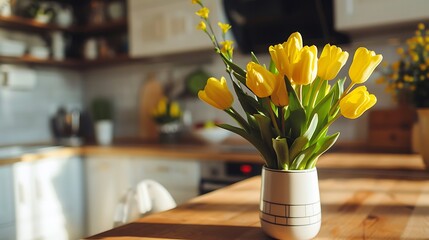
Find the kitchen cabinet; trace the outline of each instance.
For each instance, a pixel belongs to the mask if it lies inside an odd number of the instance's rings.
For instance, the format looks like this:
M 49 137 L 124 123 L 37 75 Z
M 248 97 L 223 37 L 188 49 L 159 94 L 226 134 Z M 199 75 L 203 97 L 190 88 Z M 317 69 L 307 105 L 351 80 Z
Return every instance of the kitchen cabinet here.
M 103 155 L 99 156 L 87 156 L 85 160 L 86 167 L 87 193 L 87 203 L 88 235 L 95 234 L 112 228 L 116 206 L 129 189 L 134 189 L 141 180 L 146 179 L 152 179 L 162 184 L 171 194 L 178 204 L 182 203 L 198 195 L 198 187 L 200 176 L 199 162 L 196 160 L 181 160 L 165 158 L 120 156 L 114 156 Z
M 208 49 L 213 49 L 212 42 L 207 41 L 207 36 L 202 31 L 195 28 L 200 21 L 200 18 L 194 14 L 198 9 L 197 5 L 191 5 L 190 0 L 128 0 L 129 18 L 129 28 L 130 56 L 135 57 L 147 57 Z M 221 1 L 217 0 L 205 1 L 206 6 L 210 9 L 210 21 L 215 25 L 214 28 L 218 30 L 216 23 L 222 19 L 222 8 Z
M 32 162 L 20 162 L 13 165 L 14 190 L 15 194 L 16 228 L 16 239 L 78 239 L 84 235 L 84 219 L 83 215 L 84 207 L 83 194 L 82 159 L 79 157 L 51 157 Z
M 335 8 L 335 28 L 339 31 L 354 31 L 372 28 L 388 27 L 395 28 L 408 24 L 414 24 L 420 21 L 427 20 L 429 19 L 429 14 L 427 10 L 429 9 L 429 1 L 425 0 L 410 0 L 406 1 L 400 0 L 335 0 L 334 4 Z
M 15 234 L 15 219 L 14 202 L 13 177 L 13 173 L 11 165 L 0 166 L 0 191 L 1 195 L 0 200 L 0 239 L 15 239 L 16 235 Z
M 182 160 L 154 157 L 142 157 L 138 158 L 134 158 L 132 162 L 134 174 L 138 180 L 148 179 L 152 179 L 161 183 L 171 194 L 178 205 L 198 195 L 198 190 L 200 179 L 200 164 L 198 160 Z
M 87 217 L 88 234 L 90 235 L 107 230 L 113 227 L 115 208 L 123 194 L 125 194 L 127 190 L 133 187 L 135 182 L 132 175 L 130 160 L 125 156 L 109 156 L 87 156 L 85 160 L 86 175 Z

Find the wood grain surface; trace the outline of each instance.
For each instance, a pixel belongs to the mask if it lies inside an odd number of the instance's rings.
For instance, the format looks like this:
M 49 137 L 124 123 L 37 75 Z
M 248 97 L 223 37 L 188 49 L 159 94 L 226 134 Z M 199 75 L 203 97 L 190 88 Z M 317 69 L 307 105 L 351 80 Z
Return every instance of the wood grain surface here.
M 350 160 L 358 156 L 366 157 L 364 168 L 358 164 L 357 168 L 319 168 L 319 184 L 321 193 L 322 211 L 322 227 L 317 239 L 429 239 L 429 173 L 421 167 L 400 171 L 395 168 L 391 168 L 388 159 L 389 155 L 359 155 L 349 154 Z M 258 215 L 258 208 L 260 185 L 260 177 L 255 177 L 217 191 L 196 198 L 187 203 L 169 211 L 148 216 L 131 223 L 88 238 L 89 239 L 228 239 L 270 239 L 261 232 Z M 338 156 L 327 154 L 325 162 L 336 162 L 347 161 L 347 155 Z M 362 173 L 371 161 L 379 168 L 378 172 L 372 172 Z M 387 167 L 383 170 L 379 159 L 383 159 Z M 401 155 L 402 161 L 410 160 L 405 155 Z

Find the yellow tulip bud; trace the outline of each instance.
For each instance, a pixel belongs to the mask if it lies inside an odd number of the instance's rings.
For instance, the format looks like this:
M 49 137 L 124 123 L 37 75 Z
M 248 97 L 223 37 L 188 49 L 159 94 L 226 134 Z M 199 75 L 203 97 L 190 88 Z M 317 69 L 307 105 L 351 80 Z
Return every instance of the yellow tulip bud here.
M 293 69 L 293 65 L 296 59 L 299 52 L 302 48 L 302 38 L 300 33 L 296 32 L 291 34 L 287 41 L 282 44 L 278 44 L 274 46 L 269 46 L 269 52 L 274 63 L 278 71 L 283 75 L 286 75 L 290 80 L 292 77 Z
M 172 102 L 170 106 L 170 116 L 173 117 L 178 117 L 180 116 L 180 112 L 181 112 L 179 104 L 176 102 Z
M 374 51 L 370 51 L 363 47 L 361 47 L 356 50 L 351 66 L 349 70 L 349 75 L 353 83 L 363 83 L 368 80 L 368 79 L 374 70 L 382 60 L 382 55 L 376 55 Z
M 191 0 L 192 4 L 200 4 L 200 0 Z
M 219 80 L 213 77 L 212 77 L 207 80 L 207 83 L 204 89 L 198 92 L 198 97 L 203 101 L 214 107 L 222 110 L 229 109 L 233 102 L 233 97 L 227 86 L 226 79 L 223 77 Z
M 311 83 L 316 78 L 317 74 L 317 49 L 314 45 L 310 47 L 306 46 L 302 49 L 300 53 L 297 61 L 294 65 L 292 80 L 294 84 L 302 85 L 306 85 Z
M 345 51 L 342 51 L 342 49 L 336 46 L 331 46 L 330 44 L 326 44 L 322 51 L 321 55 L 318 61 L 318 76 L 322 79 L 327 80 L 331 80 L 335 78 L 348 59 L 349 54 Z
M 202 8 L 196 12 L 196 16 L 197 15 L 202 18 L 204 19 L 208 19 L 210 10 L 206 7 L 204 7 Z
M 231 25 L 226 23 L 218 22 L 218 25 L 224 34 L 228 32 L 228 31 L 231 27 Z
M 355 119 L 361 116 L 365 111 L 374 106 L 377 100 L 374 94 L 369 94 L 365 86 L 360 86 L 355 89 L 340 100 L 339 107 L 340 105 L 340 111 L 343 116 L 350 119 Z
M 276 76 L 276 86 L 271 96 L 271 100 L 275 105 L 280 107 L 287 106 L 289 102 L 289 99 L 287 90 L 284 77 L 282 77 L 284 76 L 279 74 L 277 75 Z
M 252 91 L 254 94 L 261 98 L 267 97 L 271 95 L 275 89 L 276 83 L 276 78 L 274 74 L 270 72 L 262 66 L 254 62 L 249 62 L 247 65 L 246 84 Z
M 232 56 L 234 47 L 233 48 L 233 44 L 234 42 L 230 40 L 225 40 L 227 41 L 223 41 L 219 43 L 222 45 L 221 52 L 225 54 L 230 54 L 228 55 Z
M 197 25 L 197 29 L 204 31 L 206 31 L 206 27 L 207 28 L 205 23 L 206 22 L 202 21 Z

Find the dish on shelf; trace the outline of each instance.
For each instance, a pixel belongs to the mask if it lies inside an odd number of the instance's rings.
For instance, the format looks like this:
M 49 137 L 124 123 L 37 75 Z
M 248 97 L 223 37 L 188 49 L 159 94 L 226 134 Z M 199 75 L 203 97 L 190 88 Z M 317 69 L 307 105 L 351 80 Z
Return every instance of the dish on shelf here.
M 14 57 L 20 57 L 24 55 L 26 47 L 25 43 L 20 41 L 14 40 L 4 39 L 0 39 L 0 54 L 1 56 Z

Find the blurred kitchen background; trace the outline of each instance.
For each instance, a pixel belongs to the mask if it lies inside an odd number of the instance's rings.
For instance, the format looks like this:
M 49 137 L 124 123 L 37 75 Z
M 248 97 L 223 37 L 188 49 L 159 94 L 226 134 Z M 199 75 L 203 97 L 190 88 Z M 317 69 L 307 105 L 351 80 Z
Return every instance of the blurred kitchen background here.
M 232 122 L 228 116 L 198 100 L 196 94 L 210 75 L 219 78 L 227 75 L 220 58 L 214 52 L 210 41 L 204 33 L 196 29 L 199 19 L 194 13 L 199 8 L 188 0 L 0 0 L 0 146 L 28 145 L 93 146 L 100 144 L 114 146 L 132 145 L 137 148 L 146 144 L 167 146 L 205 144 L 194 133 L 195 129 L 209 127 L 219 122 Z M 233 28 L 228 37 L 235 41 L 234 60 L 243 67 L 250 59 L 249 51 L 254 51 L 261 62 L 269 64 L 268 46 L 283 42 L 292 32 L 301 31 L 305 44 L 317 44 L 320 53 L 326 43 L 337 44 L 350 53 L 349 65 L 356 48 L 363 46 L 384 56 L 384 61 L 391 63 L 399 58 L 395 50 L 404 44 L 405 39 L 413 35 L 419 22 L 429 23 L 429 0 L 307 0 L 303 1 L 281 0 L 205 0 L 215 27 L 218 20 L 231 23 Z M 331 132 L 342 131 L 335 150 L 401 152 L 412 153 L 412 129 L 415 119 L 414 115 L 400 107 L 385 90 L 385 85 L 376 84 L 376 79 L 382 75 L 377 70 L 365 85 L 377 96 L 378 102 L 372 110 L 356 120 L 339 120 L 330 128 Z M 83 172 L 80 160 L 69 166 L 72 185 L 66 184 L 61 191 L 73 187 L 78 199 L 63 198 L 70 202 L 69 214 L 82 214 L 75 217 L 74 236 L 80 237 L 107 229 L 116 202 L 130 184 L 122 182 L 130 176 L 116 163 L 107 161 L 121 158 L 107 152 L 96 161 L 88 162 Z M 172 138 L 160 139 L 159 129 L 152 117 L 153 110 L 164 95 L 179 104 L 182 116 Z M 180 173 L 195 183 L 192 190 L 173 193 L 179 203 L 197 195 L 201 174 L 191 175 L 185 171 L 199 171 L 199 165 L 186 165 L 189 169 Z M 11 203 L 0 197 L 0 229 L 13 229 L 8 232 L 3 231 L 4 236 L 16 236 L 16 229 L 26 233 L 25 224 L 15 225 L 2 218 L 5 202 L 21 213 L 20 203 Z M 32 170 L 20 165 L 9 172 L 0 179 L 29 182 L 26 177 Z M 95 136 L 95 123 L 99 120 L 112 120 L 99 127 L 106 130 L 97 142 Z M 96 170 L 111 169 L 96 179 Z M 101 186 L 105 191 L 96 196 L 90 195 Z M 122 159 L 126 162 L 134 156 L 131 150 Z M 231 135 L 226 141 L 236 142 L 241 138 Z M 91 197 L 88 204 L 82 200 L 82 196 Z M 347 71 L 342 71 L 338 76 L 348 76 Z M 50 171 L 40 170 L 43 176 Z M 84 217 L 85 212 L 93 215 Z M 7 212 L 14 219 L 14 213 Z M 169 179 L 177 184 L 177 179 Z M 83 194 L 85 188 L 89 194 Z
M 187 90 L 187 76 L 198 70 L 203 70 L 210 76 L 218 77 L 226 75 L 222 62 L 212 51 L 212 47 L 204 34 L 194 28 L 200 19 L 194 16 L 195 7 L 183 2 L 133 1 L 47 1 L 5 0 L 0 21 L 0 59 L 3 71 L 16 75 L 9 83 L 4 81 L 0 89 L 0 144 L 4 145 L 20 143 L 49 142 L 54 140 L 50 120 L 62 108 L 67 111 L 77 110 L 89 115 L 92 101 L 100 97 L 109 99 L 114 105 L 114 138 L 139 137 L 145 126 L 140 126 L 141 99 L 151 97 L 141 95 L 145 82 L 150 74 L 165 88 L 169 88 L 173 96 L 189 116 L 189 124 L 209 120 L 230 121 L 227 116 L 205 105 Z M 244 17 L 254 16 L 251 21 L 233 24 L 238 44 L 234 56 L 235 60 L 243 65 L 251 58 L 247 51 L 254 50 L 262 61 L 268 63 L 267 45 L 284 41 L 291 32 L 300 30 L 306 44 L 317 44 L 320 50 L 327 41 L 338 45 L 350 52 L 349 64 L 356 47 L 363 46 L 382 54 L 389 63 L 397 59 L 396 49 L 416 28 L 418 22 L 427 20 L 426 1 L 413 1 L 407 4 L 397 0 L 393 3 L 379 0 L 375 2 L 341 1 L 324 2 L 323 14 L 318 14 L 319 2 L 286 4 L 279 1 L 271 1 L 272 5 L 256 1 L 245 2 L 237 1 L 236 6 L 231 6 L 231 15 L 240 14 Z M 368 114 L 354 121 L 339 121 L 332 127 L 332 131 L 341 130 L 340 142 L 367 142 Z M 385 85 L 377 85 L 374 80 L 380 75 L 376 72 L 368 82 L 368 88 L 380 99 L 374 109 L 394 108 L 391 96 L 384 91 Z M 211 17 L 227 21 L 223 7 L 213 3 Z M 261 33 L 265 33 L 263 39 L 253 39 Z M 266 13 L 272 15 L 271 19 L 264 19 Z M 23 77 L 23 68 L 29 79 Z M 263 11 L 254 12 L 255 6 Z M 340 74 L 346 76 L 346 71 Z

